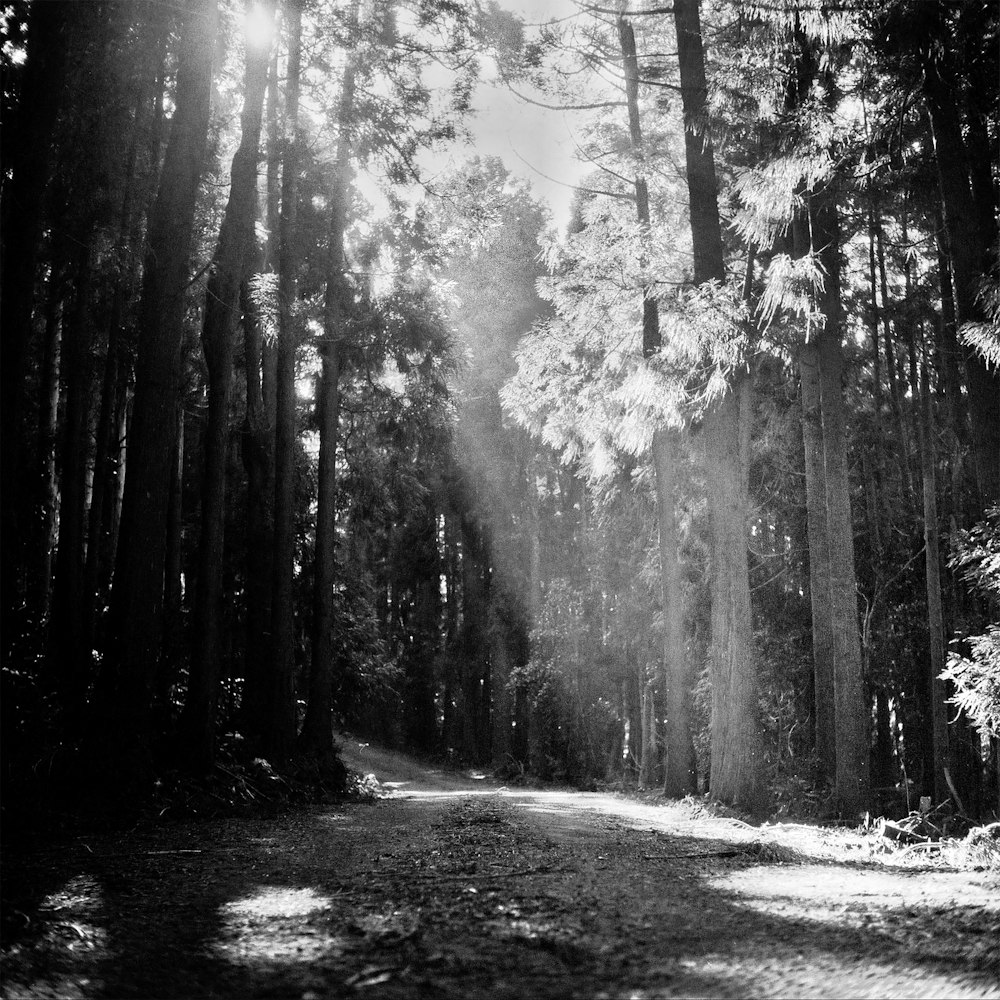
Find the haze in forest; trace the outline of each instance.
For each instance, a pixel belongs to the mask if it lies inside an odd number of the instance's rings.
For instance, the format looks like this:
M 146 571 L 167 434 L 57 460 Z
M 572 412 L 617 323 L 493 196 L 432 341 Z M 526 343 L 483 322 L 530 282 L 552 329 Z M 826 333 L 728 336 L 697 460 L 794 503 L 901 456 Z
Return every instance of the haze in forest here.
M 859 822 L 866 814 L 905 815 L 925 797 L 954 825 L 988 817 L 998 806 L 997 505 L 1000 495 L 997 254 L 998 12 L 991 3 L 682 0 L 634 5 L 261 1 L 250 13 L 279 27 L 246 44 L 243 0 L 83 4 L 34 0 L 5 7 L 3 59 L 3 764 L 20 807 L 74 790 L 112 813 L 157 800 L 170 773 L 182 784 L 271 772 L 342 787 L 334 727 L 514 780 L 660 790 L 668 798 L 700 796 L 747 814 Z

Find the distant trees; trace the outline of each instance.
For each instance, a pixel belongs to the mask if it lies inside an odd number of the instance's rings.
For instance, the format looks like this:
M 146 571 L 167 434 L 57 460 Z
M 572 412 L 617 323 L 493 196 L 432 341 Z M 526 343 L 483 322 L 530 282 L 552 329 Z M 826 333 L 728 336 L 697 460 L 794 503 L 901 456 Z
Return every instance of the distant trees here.
M 333 774 L 334 725 L 518 775 L 579 783 L 628 781 L 679 796 L 698 789 L 745 808 L 857 813 L 890 807 L 906 786 L 984 812 L 995 800 L 996 734 L 991 521 L 998 491 L 997 327 L 996 12 L 980 3 L 699 3 L 590 9 L 535 31 L 491 5 L 279 4 L 88 5 L 33 2 L 5 13 L 3 193 L 3 735 L 7 773 L 26 786 L 36 775 L 106 774 L 111 790 L 148 791 L 153 776 L 179 764 L 202 776 L 232 753 L 290 767 L 307 756 Z M 553 233 L 544 206 L 496 160 L 471 158 L 419 186 L 423 152 L 462 135 L 484 46 L 486 70 L 585 113 L 577 134 L 590 165 L 566 233 Z
M 754 591 L 767 587 L 742 616 L 745 626 L 733 629 L 721 618 L 713 618 L 714 663 L 726 661 L 721 644 L 734 636 L 740 639 L 729 670 L 711 678 L 712 698 L 725 700 L 729 690 L 744 690 L 743 708 L 734 715 L 729 701 L 716 701 L 712 741 L 712 792 L 722 798 L 748 801 L 759 786 L 749 765 L 757 745 L 760 763 L 769 760 L 771 780 L 796 757 L 771 742 L 785 725 L 786 697 L 773 687 L 775 674 L 756 657 L 776 608 L 768 592 L 780 597 L 792 619 L 803 623 L 801 596 L 812 597 L 812 626 L 802 637 L 811 640 L 815 662 L 813 707 L 799 703 L 814 728 L 819 775 L 831 777 L 838 807 L 851 814 L 872 803 L 869 774 L 871 699 L 880 675 L 896 694 L 877 693 L 875 748 L 882 796 L 887 793 L 886 753 L 909 775 L 920 769 L 926 782 L 950 760 L 944 732 L 933 742 L 923 737 L 933 712 L 939 719 L 944 690 L 935 678 L 942 658 L 933 637 L 948 630 L 934 594 L 947 589 L 937 562 L 939 489 L 935 467 L 942 458 L 928 449 L 934 418 L 932 382 L 939 379 L 939 395 L 950 384 L 951 413 L 962 410 L 961 384 L 973 385 L 982 366 L 978 359 L 963 373 L 949 338 L 950 281 L 943 284 L 937 320 L 927 318 L 928 295 L 917 291 L 916 273 L 928 276 L 949 263 L 930 255 L 921 266 L 908 259 L 923 238 L 912 227 L 934 232 L 934 204 L 917 209 L 921 181 L 908 181 L 914 194 L 894 206 L 896 222 L 879 221 L 871 204 L 890 205 L 880 183 L 919 169 L 880 152 L 883 101 L 895 100 L 893 70 L 883 76 L 873 52 L 899 12 L 858 9 L 833 12 L 795 3 L 746 11 L 727 19 L 727 10 L 711 9 L 712 61 L 706 78 L 697 75 L 697 4 L 674 4 L 678 57 L 676 70 L 658 56 L 642 62 L 642 43 L 630 38 L 617 67 L 607 57 L 607 43 L 589 58 L 605 60 L 631 118 L 626 138 L 635 156 L 639 107 L 652 132 L 662 128 L 671 103 L 662 92 L 679 88 L 687 122 L 687 179 L 691 202 L 695 282 L 724 282 L 736 269 L 740 249 L 719 233 L 717 203 L 733 214 L 749 260 L 741 294 L 756 315 L 733 326 L 730 368 L 718 368 L 732 388 L 713 387 L 720 401 L 708 404 L 700 434 L 720 451 L 707 453 L 705 468 L 708 502 L 720 505 L 712 521 L 715 583 L 746 576 L 739 564 L 727 572 L 727 553 L 739 560 L 747 546 L 738 525 L 749 512 L 749 578 Z M 587 454 L 603 436 L 583 429 L 601 413 L 608 421 L 607 388 L 599 390 L 600 408 L 586 396 L 585 386 L 607 386 L 599 357 L 615 341 L 610 330 L 597 339 L 593 315 L 612 315 L 599 282 L 579 254 L 567 258 L 566 286 L 573 288 L 573 311 L 557 301 L 557 312 L 574 321 L 579 346 L 574 355 L 555 346 L 567 335 L 554 329 L 521 355 L 521 370 L 508 400 L 512 412 L 562 446 L 566 455 Z M 754 399 L 755 383 L 774 393 L 776 375 L 787 381 L 792 357 L 798 358 L 804 452 L 799 452 L 806 490 L 783 486 L 808 515 L 789 522 L 786 509 L 758 491 L 771 435 L 764 400 Z M 887 588 L 909 574 L 922 545 L 928 554 L 922 580 L 911 579 L 916 600 L 928 600 L 925 652 L 900 650 L 893 631 L 880 635 L 873 629 L 886 613 Z M 877 434 L 901 436 L 905 459 L 896 465 L 901 481 L 885 466 L 883 440 L 874 451 L 875 478 L 865 499 L 864 528 L 859 532 L 857 467 L 859 451 L 868 440 L 854 422 L 872 420 Z M 864 120 L 844 118 L 846 78 L 840 74 L 844 52 L 851 46 L 872 62 L 851 96 L 878 104 Z M 636 254 L 650 269 L 633 283 L 634 295 L 657 284 L 662 288 L 673 278 L 666 259 L 653 250 L 664 231 L 654 223 Z M 888 545 L 894 546 L 890 495 L 901 489 L 913 518 L 896 576 L 883 573 Z M 858 366 L 867 363 L 854 346 L 858 321 L 875 324 L 871 374 L 874 396 L 858 400 Z M 720 330 L 719 320 L 689 312 L 687 321 L 667 320 L 663 352 L 676 351 L 695 324 Z M 953 51 L 962 36 L 962 19 L 944 5 L 933 5 L 942 53 Z M 602 185 L 613 198 L 622 190 L 610 183 L 607 116 L 600 126 L 603 176 L 589 180 L 592 193 Z M 969 501 L 960 455 L 951 472 L 947 506 L 955 511 Z M 996 129 L 996 123 L 969 111 L 961 143 Z M 726 135 L 727 157 L 717 175 L 712 166 L 710 138 L 719 131 Z M 904 247 L 893 265 L 886 262 L 884 227 L 891 224 Z M 962 737 L 962 719 L 951 728 L 950 743 L 960 742 L 981 767 L 983 750 Z M 659 37 L 660 18 L 639 11 L 633 16 L 647 38 Z M 523 393 L 541 382 L 550 390 L 525 414 Z M 909 732 L 906 743 L 890 744 L 890 714 Z M 609 15 L 592 10 L 591 39 L 613 23 Z M 643 395 L 625 404 L 634 422 L 644 411 L 652 382 Z M 688 362 L 687 391 L 701 378 L 696 353 Z M 912 329 L 938 329 L 936 353 Z M 742 495 L 723 480 L 727 468 L 747 484 Z M 658 291 L 658 313 L 671 317 L 671 294 Z M 742 606 L 718 591 L 713 607 L 718 611 Z M 571 406 L 552 389 L 557 372 L 560 385 L 577 397 Z M 991 59 L 972 42 L 976 71 Z M 871 286 L 866 307 L 858 280 L 867 271 Z M 637 188 L 635 197 L 655 203 L 658 193 Z M 905 298 L 906 307 L 889 301 L 895 286 Z M 907 111 L 904 116 L 919 133 L 920 115 Z M 865 268 L 861 238 L 867 239 L 871 267 Z M 604 273 L 616 273 L 604 245 Z M 801 578 L 807 548 L 810 587 Z M 961 441 L 962 418 L 956 417 L 954 442 Z M 997 206 L 983 204 L 992 227 Z M 755 743 L 763 725 L 771 731 L 763 744 Z M 985 251 L 977 267 L 980 276 L 988 269 Z M 935 73 L 951 58 L 935 57 Z M 753 258 L 760 260 L 760 279 L 753 274 Z M 726 720 L 739 732 L 729 741 Z M 716 424 L 730 408 L 724 431 Z M 669 176 L 673 159 L 660 161 Z M 612 214 L 607 202 L 596 216 Z M 980 176 L 978 190 L 992 190 Z M 950 793 L 937 784 L 939 800 Z M 970 173 L 962 189 L 973 190 Z M 921 481 L 923 500 L 913 494 Z M 894 265 L 897 285 L 887 275 Z M 743 714 L 745 729 L 733 722 Z M 955 74 L 951 86 L 964 87 Z M 764 713 L 758 722 L 758 697 Z M 756 495 L 745 491 L 756 482 Z M 874 413 L 864 412 L 873 399 Z M 650 44 L 657 51 L 670 45 Z

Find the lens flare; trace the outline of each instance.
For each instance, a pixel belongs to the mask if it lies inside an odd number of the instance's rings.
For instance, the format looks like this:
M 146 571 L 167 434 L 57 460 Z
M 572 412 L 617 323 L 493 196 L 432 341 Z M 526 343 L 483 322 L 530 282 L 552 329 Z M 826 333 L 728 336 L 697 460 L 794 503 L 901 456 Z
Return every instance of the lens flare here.
M 246 42 L 249 47 L 259 50 L 269 49 L 275 36 L 275 27 L 274 10 L 263 3 L 255 3 L 249 7 L 244 17 L 243 28 Z

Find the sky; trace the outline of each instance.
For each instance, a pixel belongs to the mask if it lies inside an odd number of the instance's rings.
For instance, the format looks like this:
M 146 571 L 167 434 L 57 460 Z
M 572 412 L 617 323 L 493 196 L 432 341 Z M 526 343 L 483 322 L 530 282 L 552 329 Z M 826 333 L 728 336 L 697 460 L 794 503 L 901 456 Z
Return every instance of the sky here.
M 589 168 L 574 157 L 575 135 L 579 127 L 579 114 L 546 109 L 521 100 L 500 84 L 483 79 L 473 99 L 477 114 L 469 124 L 473 139 L 472 147 L 459 146 L 449 153 L 456 163 L 468 155 L 498 156 L 512 174 L 529 182 L 538 198 L 548 203 L 557 229 L 563 232 L 569 220 L 574 185 Z M 572 0 L 500 0 L 501 6 L 522 18 L 528 25 L 568 16 L 578 10 Z M 484 59 L 484 78 L 490 74 Z

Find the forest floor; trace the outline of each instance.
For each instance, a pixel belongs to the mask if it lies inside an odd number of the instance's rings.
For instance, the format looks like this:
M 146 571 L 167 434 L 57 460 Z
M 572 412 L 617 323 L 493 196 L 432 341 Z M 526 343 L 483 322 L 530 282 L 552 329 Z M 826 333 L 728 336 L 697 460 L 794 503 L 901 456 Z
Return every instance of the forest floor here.
M 262 998 L 389 997 L 496 998 L 575 997 L 1000 997 L 1000 875 L 996 869 L 966 870 L 875 853 L 871 838 L 855 832 L 791 825 L 754 826 L 712 815 L 694 803 L 649 803 L 610 794 L 498 787 L 483 776 L 445 772 L 346 738 L 342 753 L 349 767 L 377 777 L 389 794 L 380 799 L 307 809 L 274 818 L 179 823 L 25 849 L 6 847 L 3 858 L 3 942 L 0 988 L 2 998 Z

